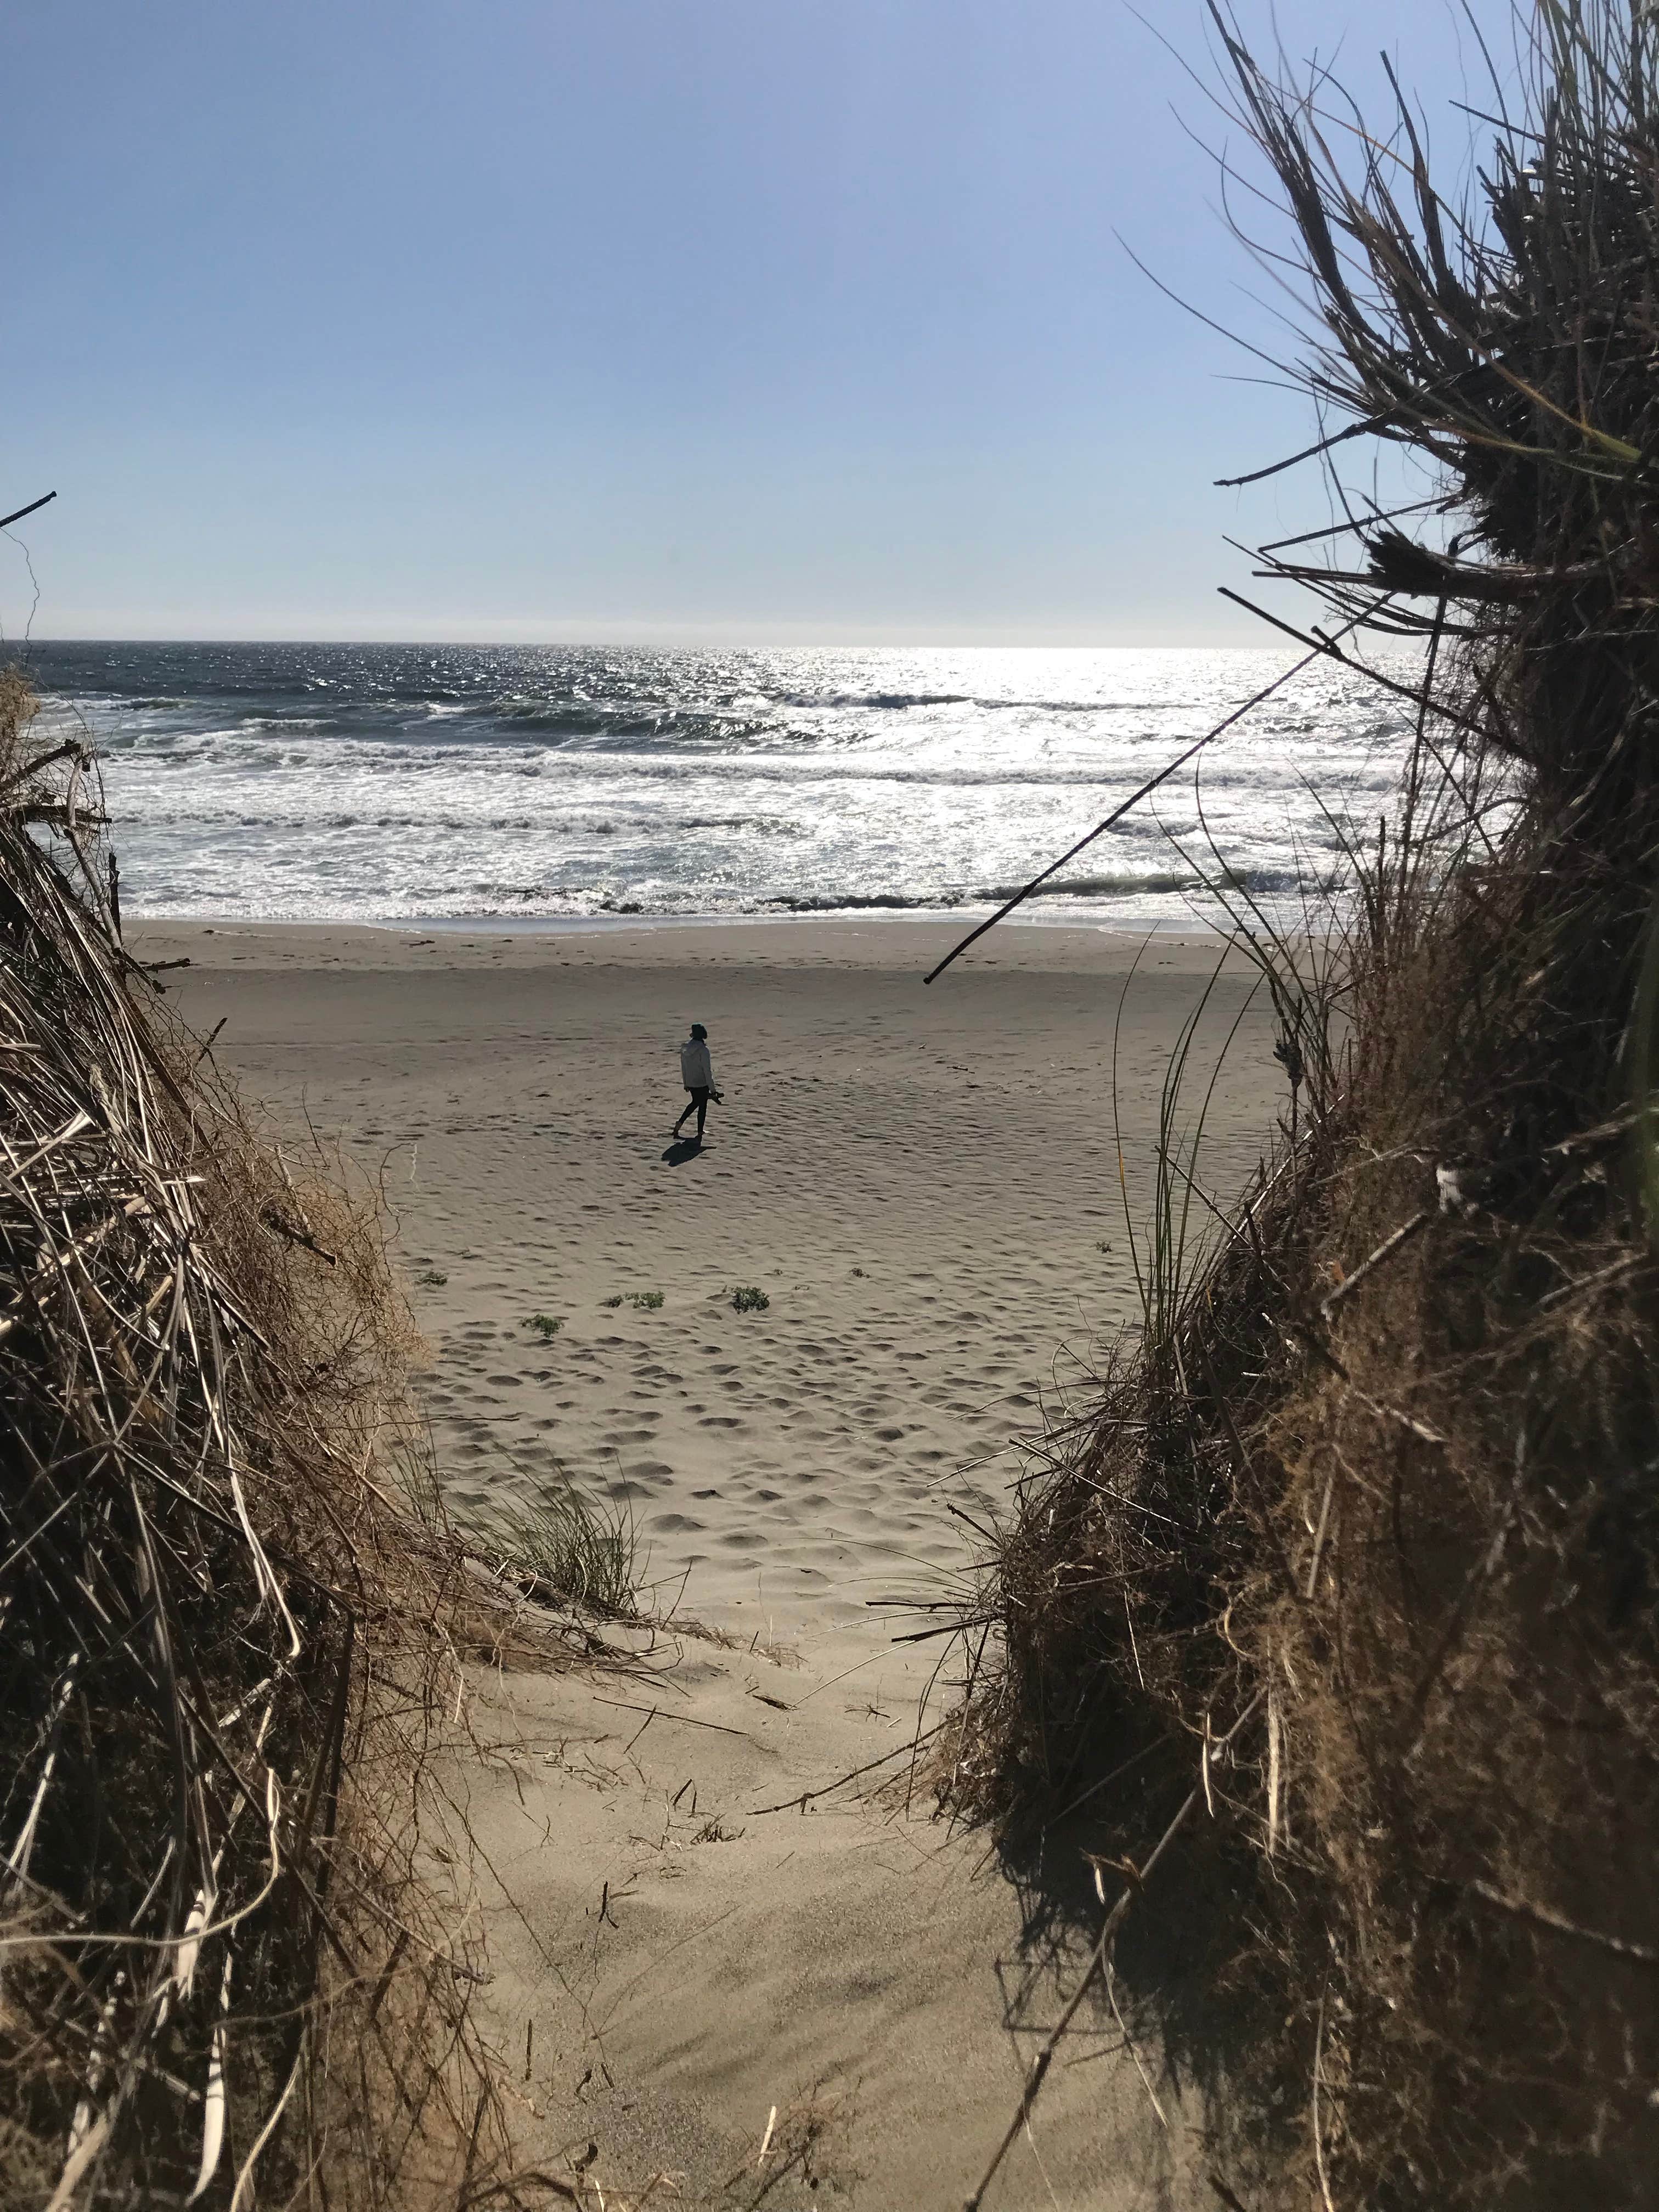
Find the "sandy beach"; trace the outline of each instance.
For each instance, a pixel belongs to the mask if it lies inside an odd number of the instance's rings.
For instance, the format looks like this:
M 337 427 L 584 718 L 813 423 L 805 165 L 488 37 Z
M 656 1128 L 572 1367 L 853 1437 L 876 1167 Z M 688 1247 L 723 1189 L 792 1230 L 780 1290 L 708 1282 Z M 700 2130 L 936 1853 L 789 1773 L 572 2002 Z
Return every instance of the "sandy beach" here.
M 1036 927 L 1003 929 L 930 988 L 921 979 L 957 932 L 886 920 L 567 933 L 148 924 L 131 935 L 143 958 L 191 963 L 163 978 L 181 1010 L 283 1130 L 338 1139 L 383 1183 L 429 1360 L 422 1379 L 443 1489 L 455 1514 L 481 1519 L 562 1479 L 628 1503 L 657 1608 L 710 1624 L 731 1642 L 659 1635 L 629 1675 L 479 1676 L 473 1719 L 495 1753 L 458 1765 L 456 1785 L 480 1837 L 496 1979 L 489 1994 L 536 2155 L 599 2176 L 612 2203 L 674 2183 L 681 2203 L 959 2203 L 1008 2119 L 1022 2072 L 1074 1964 L 1064 1938 L 1033 1944 L 1024 1904 L 975 1836 L 948 1831 L 902 1757 L 803 1812 L 766 1813 L 907 1744 L 939 1647 L 892 1644 L 920 1617 L 878 1601 L 948 1596 L 970 1566 L 979 1520 L 1019 1471 L 1019 1439 L 1079 1396 L 1136 1300 L 1120 1183 L 1112 1060 L 1132 1214 L 1148 1183 L 1164 1061 L 1216 968 L 1214 943 Z M 1212 2203 L 1178 2087 L 1161 2081 L 1159 2117 L 1109 2015 L 1078 2039 L 989 2203 L 1127 2206 Z M 1256 1162 L 1279 1103 L 1269 1012 L 1242 963 L 1210 988 L 1199 1060 L 1237 1030 L 1208 1115 L 1202 1163 L 1211 1187 L 1229 1195 Z M 673 1146 L 679 1039 L 703 1021 L 725 1097 L 700 1152 Z M 764 1310 L 734 1310 L 738 1286 L 765 1292 Z

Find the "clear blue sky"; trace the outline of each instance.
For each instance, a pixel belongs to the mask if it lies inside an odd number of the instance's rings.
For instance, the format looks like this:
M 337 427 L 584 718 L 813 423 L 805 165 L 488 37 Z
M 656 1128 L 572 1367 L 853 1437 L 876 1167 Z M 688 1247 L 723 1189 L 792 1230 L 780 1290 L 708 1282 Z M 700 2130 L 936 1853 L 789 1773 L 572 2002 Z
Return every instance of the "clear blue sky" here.
M 1241 571 L 1223 532 L 1323 519 L 1313 482 L 1243 508 L 1210 482 L 1302 442 L 1303 404 L 1234 380 L 1251 365 L 1156 294 L 1113 235 L 1219 318 L 1260 331 L 1255 274 L 1221 224 L 1214 165 L 1182 128 L 1221 128 L 1157 37 L 1117 0 L 10 0 L 3 167 L 8 329 L 3 509 L 55 486 L 58 503 L 22 526 L 41 589 L 37 635 L 1127 642 L 1239 636 L 1212 588 Z M 1424 96 L 1437 141 L 1455 148 L 1473 52 L 1452 0 L 1284 0 L 1276 20 L 1288 52 L 1343 49 L 1368 87 L 1385 41 Z M 1212 82 L 1200 0 L 1146 0 L 1158 30 Z M 33 597 L 19 550 L 0 542 L 0 616 L 15 639 Z M 1245 24 L 1272 35 L 1267 0 L 1240 0 Z

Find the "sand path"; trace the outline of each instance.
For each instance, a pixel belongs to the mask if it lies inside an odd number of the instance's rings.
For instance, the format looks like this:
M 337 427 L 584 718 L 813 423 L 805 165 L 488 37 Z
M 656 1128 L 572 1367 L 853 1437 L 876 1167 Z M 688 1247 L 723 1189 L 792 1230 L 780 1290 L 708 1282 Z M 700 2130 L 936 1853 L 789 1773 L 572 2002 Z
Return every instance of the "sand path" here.
M 974 1838 L 933 1821 L 929 1792 L 840 1793 L 805 1813 L 757 1814 L 902 1747 L 912 1733 L 933 1649 L 894 1648 L 882 1598 L 948 1593 L 972 1556 L 968 1527 L 1018 1472 L 1018 1440 L 1076 1389 L 1134 1304 L 1111 1103 L 1113 1042 L 1130 1191 L 1146 1187 L 1164 1064 L 1214 963 L 1208 946 L 1159 939 L 1116 1016 L 1134 945 L 1088 932 L 1012 929 L 928 991 L 919 980 L 951 933 L 890 921 L 559 935 L 149 926 L 146 957 L 191 958 L 179 995 L 200 1029 L 228 1017 L 218 1052 L 285 1126 L 337 1133 L 384 1179 L 432 1363 L 424 1379 L 441 1478 L 458 1513 L 487 1516 L 561 1478 L 627 1501 L 659 1595 L 738 1639 L 660 1645 L 632 1682 L 596 1676 L 480 1678 L 475 1717 L 497 1753 L 456 1771 L 485 1847 L 498 2032 L 521 2068 L 526 2142 L 582 2169 L 614 2204 L 672 2174 L 683 2203 L 956 2204 L 1006 2122 L 1027 2057 L 1075 1963 L 1023 1952 L 1019 1902 Z M 1163 2086 L 1166 2133 L 1109 2016 L 1073 2040 L 992 2203 L 1172 2207 L 1211 2203 L 1176 2095 Z M 1203 1029 L 1212 1046 L 1241 1021 L 1204 1146 L 1209 1181 L 1225 1192 L 1255 1164 L 1272 1111 L 1271 1027 L 1244 975 L 1215 986 Z M 726 1099 L 701 1155 L 672 1149 L 676 1042 L 692 1018 L 707 1023 Z M 764 1310 L 733 1310 L 737 1285 L 763 1290 Z M 755 2164 L 771 2107 L 780 2115 L 764 2166 Z

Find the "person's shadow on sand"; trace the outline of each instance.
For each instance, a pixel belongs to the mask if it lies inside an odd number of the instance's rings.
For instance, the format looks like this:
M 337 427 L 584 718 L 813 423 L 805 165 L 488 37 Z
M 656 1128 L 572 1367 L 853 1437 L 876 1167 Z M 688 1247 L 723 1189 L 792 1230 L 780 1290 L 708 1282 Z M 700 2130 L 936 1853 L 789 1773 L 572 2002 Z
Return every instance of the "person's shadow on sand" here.
M 672 1166 L 679 1166 L 699 1156 L 704 1149 L 702 1140 L 696 1136 L 675 1141 L 661 1155 L 662 1160 Z

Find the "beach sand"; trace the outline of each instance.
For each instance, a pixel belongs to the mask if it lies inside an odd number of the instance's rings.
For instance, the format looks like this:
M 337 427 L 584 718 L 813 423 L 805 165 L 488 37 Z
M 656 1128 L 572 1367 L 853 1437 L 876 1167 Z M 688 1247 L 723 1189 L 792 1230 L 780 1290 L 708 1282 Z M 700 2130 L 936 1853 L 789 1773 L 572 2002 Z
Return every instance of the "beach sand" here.
M 712 1625 L 732 1642 L 659 1636 L 629 1674 L 479 1674 L 472 1720 L 495 1752 L 455 1766 L 481 1842 L 495 1975 L 487 2002 L 521 2083 L 526 2143 L 599 2182 L 613 2204 L 672 2174 L 682 2203 L 959 2204 L 1012 2112 L 1022 2071 L 1079 1966 L 1073 1938 L 1032 1942 L 1021 1897 L 975 1837 L 937 1822 L 904 1758 L 940 1647 L 890 1641 L 928 1620 L 883 1601 L 934 1601 L 964 1589 L 981 1520 L 1019 1471 L 1018 1440 L 1088 1395 L 1088 1379 L 1138 1305 L 1121 1188 L 1112 1066 L 1132 1212 L 1149 1188 L 1164 1066 L 1207 988 L 1198 1061 L 1237 1029 L 1206 1120 L 1202 1177 L 1225 1199 L 1255 1165 L 1281 1098 L 1268 1006 L 1242 963 L 1212 981 L 1214 945 L 1041 927 L 1002 929 L 930 988 L 920 979 L 958 933 L 942 924 L 866 921 L 523 933 L 146 924 L 131 933 L 141 957 L 192 963 L 164 981 L 222 1060 L 296 1140 L 309 1124 L 381 1179 L 430 1359 L 422 1382 L 451 1510 L 479 1521 L 568 1479 L 627 1504 L 658 1608 Z M 1145 2051 L 1163 2121 L 1114 2022 L 1086 2014 L 990 2204 L 1208 2205 L 1190 2107 Z M 672 1146 L 679 1039 L 705 1022 L 721 1088 L 702 1152 Z M 803 1812 L 758 1813 L 883 1758 L 892 1763 Z M 764 1291 L 764 1310 L 734 1310 L 738 1285 Z

